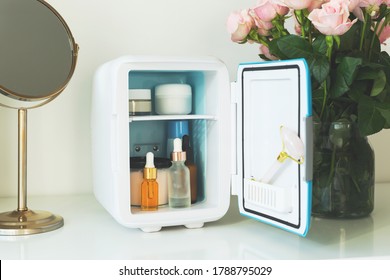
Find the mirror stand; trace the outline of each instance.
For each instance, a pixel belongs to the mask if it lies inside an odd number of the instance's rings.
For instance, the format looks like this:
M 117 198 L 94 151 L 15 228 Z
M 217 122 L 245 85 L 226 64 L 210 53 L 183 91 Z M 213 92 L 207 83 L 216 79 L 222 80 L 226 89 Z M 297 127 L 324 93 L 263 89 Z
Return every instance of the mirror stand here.
M 22 108 L 18 110 L 18 202 L 17 209 L 13 211 L 2 213 L 0 213 L 0 235 L 23 235 L 41 233 L 51 231 L 59 228 L 64 225 L 64 221 L 62 217 L 45 211 L 33 211 L 28 209 L 27 204 L 27 108 Z

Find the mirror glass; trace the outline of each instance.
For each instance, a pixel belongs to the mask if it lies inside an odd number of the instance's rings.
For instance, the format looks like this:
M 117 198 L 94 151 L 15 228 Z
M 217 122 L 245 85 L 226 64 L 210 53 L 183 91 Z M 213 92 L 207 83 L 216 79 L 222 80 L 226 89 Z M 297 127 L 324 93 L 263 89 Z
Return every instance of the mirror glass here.
M 71 78 L 75 67 L 77 52 L 77 48 L 69 29 L 61 16 L 44 1 L 36 0 L 0 0 L 0 7 L 0 93 L 19 100 L 34 101 L 56 96 L 62 91 Z

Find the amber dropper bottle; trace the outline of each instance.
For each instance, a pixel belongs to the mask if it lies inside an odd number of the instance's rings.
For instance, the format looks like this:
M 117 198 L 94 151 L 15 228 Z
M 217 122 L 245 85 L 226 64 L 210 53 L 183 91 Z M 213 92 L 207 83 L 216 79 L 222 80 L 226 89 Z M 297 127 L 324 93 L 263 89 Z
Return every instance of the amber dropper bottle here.
M 182 139 L 182 148 L 186 153 L 186 158 L 185 165 L 189 168 L 190 172 L 190 179 L 191 199 L 191 204 L 196 203 L 197 199 L 197 167 L 194 161 L 194 155 L 193 150 L 190 144 L 190 139 L 188 135 L 184 135 Z
M 156 180 L 157 176 L 157 171 L 154 165 L 154 156 L 152 152 L 148 152 L 146 156 L 146 163 L 143 174 L 144 179 L 141 185 L 141 211 L 154 211 L 158 209 L 158 184 Z

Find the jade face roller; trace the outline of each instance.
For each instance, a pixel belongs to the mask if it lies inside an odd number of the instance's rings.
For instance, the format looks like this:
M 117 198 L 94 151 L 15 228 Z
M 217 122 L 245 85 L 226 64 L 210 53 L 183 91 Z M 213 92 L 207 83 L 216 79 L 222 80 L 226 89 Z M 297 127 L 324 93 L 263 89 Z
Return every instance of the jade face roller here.
M 290 129 L 283 126 L 280 126 L 280 133 L 282 141 L 282 150 L 275 161 L 264 175 L 260 181 L 268 184 L 272 180 L 274 176 L 281 167 L 285 160 L 288 158 L 299 164 L 302 164 L 304 160 L 304 145 L 302 141 L 296 133 Z

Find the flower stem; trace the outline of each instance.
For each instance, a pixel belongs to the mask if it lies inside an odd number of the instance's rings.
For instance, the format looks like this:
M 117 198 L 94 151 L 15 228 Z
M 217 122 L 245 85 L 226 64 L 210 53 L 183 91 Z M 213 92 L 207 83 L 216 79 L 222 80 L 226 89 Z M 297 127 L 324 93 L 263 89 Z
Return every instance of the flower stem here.
M 294 13 L 298 23 L 301 27 L 301 37 L 304 38 L 306 37 L 306 33 L 304 20 L 303 11 L 301 10 L 294 10 Z
M 327 82 L 326 79 L 323 83 L 324 91 L 324 96 L 322 104 L 322 107 L 320 115 L 320 119 L 322 120 L 324 112 L 326 107 L 327 99 Z
M 330 186 L 333 176 L 334 178 L 335 169 L 336 153 L 336 145 L 334 145 L 333 148 L 331 160 L 330 167 L 331 167 L 330 170 L 328 179 L 327 184 L 329 186 Z
M 372 51 L 375 39 L 376 38 L 375 33 L 379 39 L 380 35 L 384 29 L 387 24 L 388 24 L 390 20 L 390 16 L 389 18 L 385 18 L 381 25 L 381 22 L 377 22 L 374 29 L 374 35 L 373 35 L 371 40 L 369 54 L 368 59 L 371 60 Z
M 359 50 L 362 51 L 363 49 L 363 44 L 366 31 L 369 19 L 369 17 L 368 13 L 364 13 L 364 20 L 361 34 L 360 41 Z
M 326 108 L 328 96 L 327 83 L 327 81 L 326 78 L 323 82 L 324 97 L 323 100 L 322 107 L 320 115 L 320 119 L 322 119 L 324 113 Z M 331 62 L 332 56 L 332 52 L 334 40 L 333 36 L 328 35 L 327 37 L 326 35 L 327 52 L 326 52 L 329 62 Z

